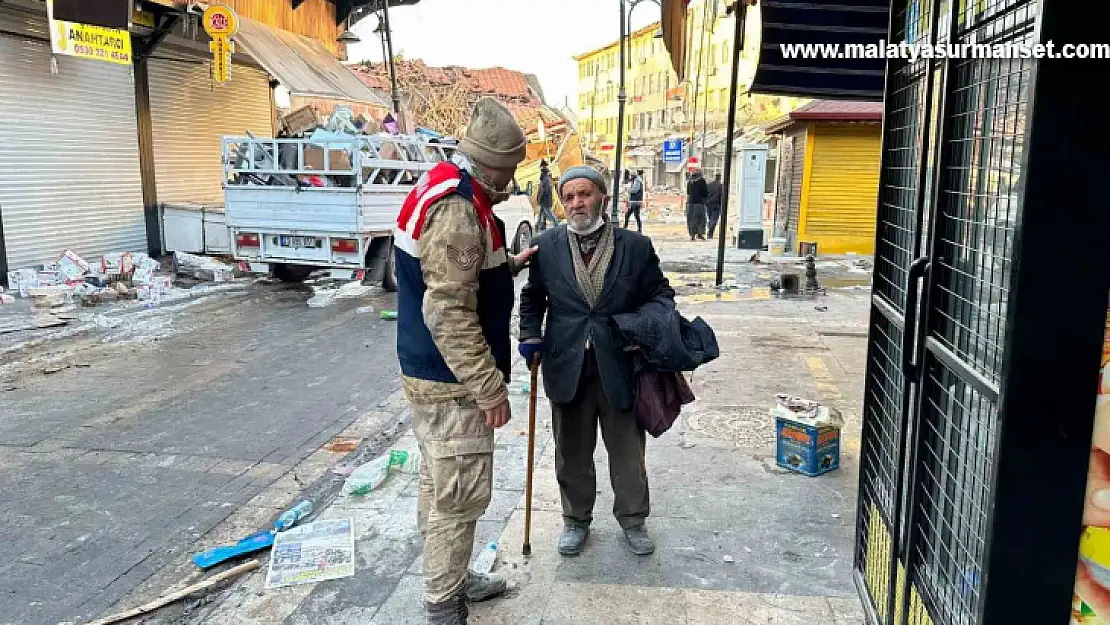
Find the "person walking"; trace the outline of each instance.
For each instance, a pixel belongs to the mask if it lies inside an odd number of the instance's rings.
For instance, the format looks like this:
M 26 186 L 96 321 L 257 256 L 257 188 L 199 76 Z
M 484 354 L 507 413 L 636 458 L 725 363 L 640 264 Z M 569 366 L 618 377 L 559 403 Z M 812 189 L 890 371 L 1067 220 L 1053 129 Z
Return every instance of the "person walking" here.
M 403 390 L 411 408 L 413 428 L 422 456 L 419 480 L 418 524 L 423 538 L 424 601 L 429 625 L 467 625 L 469 601 L 486 600 L 505 591 L 506 583 L 502 577 L 467 571 L 474 544 L 476 524 L 492 500 L 494 429 L 502 427 L 511 419 L 508 391 L 512 347 L 510 333 L 515 294 L 513 277 L 536 251 L 535 246 L 514 257 L 506 253 L 505 226 L 492 207 L 506 199 L 515 170 L 526 154 L 526 138 L 509 111 L 494 99 L 484 98 L 476 104 L 467 130 L 450 162 L 440 163 L 423 175 L 402 206 L 394 236 L 395 265 L 398 284 L 397 346 Z
M 707 196 L 706 203 L 708 219 L 708 238 L 712 240 L 720 216 L 723 196 L 723 188 L 720 174 L 714 174 L 714 180 L 707 185 Z
M 644 191 L 643 174 L 642 170 L 631 171 L 631 179 L 629 185 L 629 206 L 625 216 L 624 229 L 628 228 L 631 216 L 635 216 L 637 224 L 637 231 L 642 233 L 643 229 L 642 225 L 641 212 L 644 196 Z
M 649 555 L 656 549 L 644 526 L 650 511 L 649 488 L 645 462 L 645 432 L 633 414 L 637 383 L 633 356 L 613 324 L 614 316 L 638 311 L 651 302 L 674 310 L 674 292 L 660 268 L 660 262 L 649 237 L 611 225 L 605 209 L 609 199 L 604 178 L 588 165 L 569 168 L 559 179 L 558 192 L 567 212 L 566 225 L 542 234 L 520 300 L 520 353 L 529 363 L 537 353 L 541 355 L 544 387 L 551 404 L 556 456 L 556 471 L 565 526 L 556 546 L 562 556 L 580 555 L 588 538 L 597 491 L 594 458 L 598 427 L 609 455 L 610 481 L 615 496 L 614 513 L 630 550 L 637 555 Z
M 550 221 L 552 226 L 558 226 L 558 220 L 553 212 L 553 181 L 547 161 L 541 159 L 539 186 L 537 197 L 539 208 L 539 214 L 537 222 L 537 232 L 541 232 L 547 229 L 547 222 Z
M 700 168 L 691 171 L 687 186 L 687 221 L 688 231 L 691 241 L 699 239 L 705 240 L 707 217 L 706 203 L 708 195 L 708 187 Z

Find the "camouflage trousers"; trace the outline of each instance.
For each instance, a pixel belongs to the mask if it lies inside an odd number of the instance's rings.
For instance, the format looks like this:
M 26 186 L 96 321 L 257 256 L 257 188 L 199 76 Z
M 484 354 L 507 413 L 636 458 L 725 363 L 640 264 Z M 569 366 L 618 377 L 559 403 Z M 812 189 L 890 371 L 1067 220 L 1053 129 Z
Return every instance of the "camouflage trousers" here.
M 486 425 L 483 415 L 472 398 L 466 397 L 435 403 L 411 403 L 414 430 L 422 456 L 419 484 L 418 524 L 424 540 L 423 566 L 425 581 L 425 600 L 431 603 L 443 603 L 462 592 L 468 577 L 468 567 L 472 555 L 476 525 L 491 501 L 494 441 L 494 431 Z

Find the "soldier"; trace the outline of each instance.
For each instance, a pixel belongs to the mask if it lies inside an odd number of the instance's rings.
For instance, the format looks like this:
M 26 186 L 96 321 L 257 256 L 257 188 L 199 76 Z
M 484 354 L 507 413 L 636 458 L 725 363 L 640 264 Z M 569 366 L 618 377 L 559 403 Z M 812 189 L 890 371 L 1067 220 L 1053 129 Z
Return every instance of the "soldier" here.
M 500 594 L 507 587 L 503 578 L 468 571 L 477 522 L 487 508 L 492 494 L 494 431 L 511 419 L 507 386 L 511 353 L 510 322 L 515 295 L 513 278 L 536 250 L 533 246 L 516 257 L 507 254 L 505 226 L 491 208 L 506 199 L 517 166 L 526 156 L 526 138 L 507 108 L 487 97 L 476 104 L 470 124 L 451 162 L 439 164 L 423 176 L 404 203 L 395 233 L 395 263 L 398 282 L 398 351 L 404 391 L 411 406 L 414 430 L 422 453 L 418 521 L 424 540 L 425 599 L 428 622 L 435 625 L 466 625 L 468 616 L 467 601 L 480 601 Z

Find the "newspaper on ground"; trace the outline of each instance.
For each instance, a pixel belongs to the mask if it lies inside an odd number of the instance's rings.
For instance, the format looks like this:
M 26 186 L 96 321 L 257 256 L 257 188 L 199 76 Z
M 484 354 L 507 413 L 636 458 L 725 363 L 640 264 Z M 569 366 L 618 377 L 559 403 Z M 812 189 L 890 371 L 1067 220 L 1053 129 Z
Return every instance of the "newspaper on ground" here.
M 354 549 L 353 518 L 334 520 L 320 520 L 277 533 L 272 550 L 266 584 L 267 589 L 325 581 L 354 575 Z

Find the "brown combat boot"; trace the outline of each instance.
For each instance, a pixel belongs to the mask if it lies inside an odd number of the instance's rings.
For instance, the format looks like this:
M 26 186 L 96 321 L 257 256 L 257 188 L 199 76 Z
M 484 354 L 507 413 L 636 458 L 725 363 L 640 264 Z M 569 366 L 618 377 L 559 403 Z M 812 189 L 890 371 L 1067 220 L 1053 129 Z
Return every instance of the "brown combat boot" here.
M 425 606 L 428 625 L 468 625 L 469 612 L 464 592 L 445 602 L 436 604 L 425 602 Z

